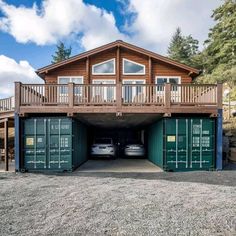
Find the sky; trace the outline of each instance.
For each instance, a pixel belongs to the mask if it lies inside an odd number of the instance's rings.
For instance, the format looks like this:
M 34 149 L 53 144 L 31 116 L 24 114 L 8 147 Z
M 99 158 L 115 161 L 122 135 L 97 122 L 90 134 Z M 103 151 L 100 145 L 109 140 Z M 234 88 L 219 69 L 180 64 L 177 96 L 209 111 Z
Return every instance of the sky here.
M 203 47 L 203 43 L 207 38 L 209 30 L 214 24 L 211 16 L 213 10 L 222 4 L 222 0 L 31 0 L 0 0 L 0 98 L 7 97 L 13 95 L 14 81 L 20 81 L 23 83 L 42 83 L 43 81 L 37 77 L 34 71 L 39 68 L 47 65 L 51 63 L 52 57 L 56 49 L 56 44 L 60 41 L 64 42 L 67 47 L 72 46 L 72 56 L 87 50 L 97 47 L 115 40 L 120 39 L 163 55 L 167 55 L 167 49 L 171 38 L 177 27 L 181 27 L 183 35 L 190 35 L 199 40 L 201 49 Z

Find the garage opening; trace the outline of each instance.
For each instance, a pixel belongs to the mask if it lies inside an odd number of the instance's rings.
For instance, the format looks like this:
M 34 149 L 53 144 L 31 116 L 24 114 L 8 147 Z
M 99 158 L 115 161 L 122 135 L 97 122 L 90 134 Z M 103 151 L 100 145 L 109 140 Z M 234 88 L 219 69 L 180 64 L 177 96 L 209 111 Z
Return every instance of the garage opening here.
M 22 119 L 22 129 L 21 168 L 22 170 L 31 171 L 37 170 L 44 171 L 48 170 L 61 171 L 71 171 L 77 168 L 82 171 L 125 171 L 127 172 L 160 171 L 160 168 L 171 171 L 200 170 L 209 170 L 214 169 L 215 163 L 215 144 L 216 140 L 215 133 L 216 124 L 214 118 L 200 117 L 179 117 L 163 118 L 157 115 L 147 114 L 130 114 L 117 117 L 113 114 L 81 114 L 76 117 L 71 118 L 65 117 L 34 117 Z

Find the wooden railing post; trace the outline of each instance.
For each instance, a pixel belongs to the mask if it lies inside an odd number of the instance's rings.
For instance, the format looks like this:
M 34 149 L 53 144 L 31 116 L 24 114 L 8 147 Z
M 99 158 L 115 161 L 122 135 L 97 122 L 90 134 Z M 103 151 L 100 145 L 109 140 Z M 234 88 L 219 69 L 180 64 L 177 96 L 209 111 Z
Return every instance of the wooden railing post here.
M 217 107 L 218 109 L 222 109 L 222 101 L 223 91 L 223 87 L 222 83 L 217 83 Z
M 74 83 L 68 83 L 68 99 L 69 107 L 73 107 L 74 105 Z
M 170 83 L 166 83 L 165 86 L 165 98 L 164 96 L 165 106 L 166 108 L 170 108 L 171 102 L 171 84 Z
M 122 82 L 121 84 L 120 82 L 116 84 L 116 101 L 117 111 L 117 115 L 120 116 L 119 114 L 120 114 L 122 106 Z
M 15 112 L 18 113 L 20 109 L 21 101 L 21 82 L 15 82 Z

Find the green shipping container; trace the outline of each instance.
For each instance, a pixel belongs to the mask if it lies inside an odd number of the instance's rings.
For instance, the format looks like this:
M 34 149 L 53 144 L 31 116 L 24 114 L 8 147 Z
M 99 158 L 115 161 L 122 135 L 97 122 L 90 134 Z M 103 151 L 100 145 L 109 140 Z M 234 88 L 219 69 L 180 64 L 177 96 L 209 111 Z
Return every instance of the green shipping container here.
M 23 169 L 31 171 L 32 170 L 46 170 L 71 171 L 86 161 L 87 157 L 87 131 L 85 126 L 76 120 L 70 118 L 62 117 L 53 118 L 47 117 L 42 118 L 33 118 L 25 119 L 23 127 L 24 127 L 23 138 L 24 142 L 23 155 Z
M 152 125 L 149 130 L 148 149 L 149 160 L 161 167 L 165 170 L 172 171 L 201 170 L 209 170 L 214 169 L 215 163 L 215 120 L 210 118 L 165 118 Z

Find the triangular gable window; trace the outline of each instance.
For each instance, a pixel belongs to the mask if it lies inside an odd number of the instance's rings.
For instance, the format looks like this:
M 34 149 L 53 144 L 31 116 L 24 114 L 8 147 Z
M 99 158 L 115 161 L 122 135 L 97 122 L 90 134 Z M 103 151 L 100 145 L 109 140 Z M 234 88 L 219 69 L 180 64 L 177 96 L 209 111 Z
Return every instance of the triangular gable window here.
M 115 73 L 115 59 L 110 59 L 112 60 L 109 60 L 96 64 L 92 66 L 92 74 L 97 75 L 104 75 L 102 74 L 110 75 L 114 75 Z
M 145 65 L 140 64 L 136 62 L 126 59 L 123 59 L 123 74 L 126 75 L 144 75 L 145 73 Z

